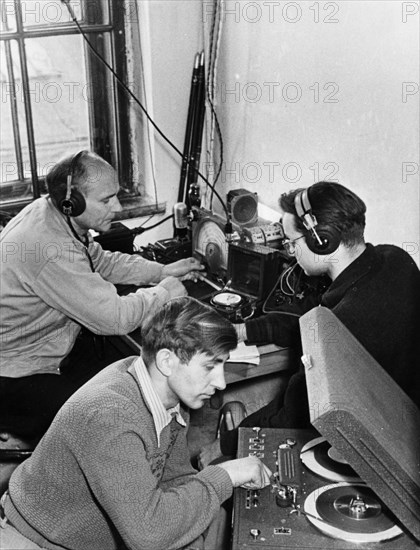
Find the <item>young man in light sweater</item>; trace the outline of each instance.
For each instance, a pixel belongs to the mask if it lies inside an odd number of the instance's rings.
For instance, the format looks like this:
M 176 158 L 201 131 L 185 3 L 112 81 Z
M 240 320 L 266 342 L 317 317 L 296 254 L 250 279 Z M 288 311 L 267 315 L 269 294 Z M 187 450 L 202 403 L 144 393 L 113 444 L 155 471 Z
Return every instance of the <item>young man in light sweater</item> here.
M 269 484 L 271 472 L 256 457 L 248 457 L 205 468 L 199 473 L 191 467 L 186 438 L 189 414 L 184 407 L 197 409 L 218 390 L 225 389 L 224 365 L 229 353 L 237 344 L 236 332 L 231 323 L 209 307 L 191 298 L 173 299 L 147 319 L 142 327 L 142 356 L 126 358 L 107 367 L 76 392 L 63 406 L 31 457 L 19 466 L 12 475 L 8 491 L 2 500 L 5 517 L 0 532 L 1 547 L 10 549 L 35 548 L 85 550 L 114 550 L 124 548 L 142 550 L 175 550 L 183 548 L 205 548 L 219 550 L 217 542 L 206 546 L 206 531 L 218 515 L 221 504 L 231 496 L 233 487 L 262 488 Z

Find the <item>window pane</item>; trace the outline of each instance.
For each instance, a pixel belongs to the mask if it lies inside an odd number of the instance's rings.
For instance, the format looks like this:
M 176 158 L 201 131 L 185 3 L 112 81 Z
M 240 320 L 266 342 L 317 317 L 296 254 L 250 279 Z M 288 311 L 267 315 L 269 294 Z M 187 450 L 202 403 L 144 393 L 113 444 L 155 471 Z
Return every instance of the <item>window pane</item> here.
M 27 28 L 38 26 L 55 26 L 59 24 L 67 24 L 72 21 L 70 14 L 65 4 L 59 0 L 50 0 L 46 1 L 32 0 L 22 0 L 21 2 L 22 20 L 24 28 L 29 29 Z M 71 0 L 70 5 L 74 13 L 79 21 L 81 17 L 80 0 Z
M 17 178 L 16 160 L 14 144 L 14 135 L 11 108 L 12 88 L 9 80 L 7 68 L 7 63 L 5 51 L 5 42 L 0 42 L 0 76 L 1 94 L 0 109 L 1 125 L 0 138 L 1 166 L 2 170 L 1 181 L 10 181 Z
M 32 196 L 32 186 L 30 180 L 12 186 L 5 184 L 20 179 L 25 170 L 29 170 L 29 162 L 26 127 L 26 118 L 22 91 L 21 70 L 18 53 L 18 47 L 15 41 L 10 42 L 10 56 L 6 54 L 7 47 L 6 43 L 2 42 L 0 48 L 1 120 L 0 142 L 1 164 L 1 188 L 0 199 L 5 200 Z M 19 163 L 15 152 L 16 148 L 23 153 Z M 15 117 L 13 120 L 12 111 L 13 106 L 15 110 Z M 14 76 L 15 89 L 12 85 L 13 80 Z
M 61 25 L 73 24 L 73 20 L 65 3 L 60 0 L 50 0 L 46 1 L 34 0 L 21 0 L 22 19 L 25 30 L 30 30 L 36 27 L 43 27 L 47 26 L 52 28 Z M 109 3 L 105 0 L 70 0 L 69 5 L 79 23 L 90 24 L 106 24 L 109 22 L 107 17 L 108 11 L 105 7 Z
M 14 0 L 2 0 L 0 3 L 1 12 L 0 27 L 1 32 L 16 31 L 16 17 L 14 5 Z
M 89 124 L 89 102 L 93 101 L 91 88 L 87 84 L 82 39 L 78 34 L 43 38 L 34 38 L 26 40 L 26 49 L 35 140 L 37 151 L 38 173 L 42 177 L 53 163 L 65 154 L 90 147 Z

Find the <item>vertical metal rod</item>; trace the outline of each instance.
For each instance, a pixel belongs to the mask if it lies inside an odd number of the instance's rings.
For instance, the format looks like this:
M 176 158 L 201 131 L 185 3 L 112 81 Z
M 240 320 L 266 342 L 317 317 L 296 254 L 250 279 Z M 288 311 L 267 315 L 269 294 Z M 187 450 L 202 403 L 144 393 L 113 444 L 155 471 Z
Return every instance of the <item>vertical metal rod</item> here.
M 184 143 L 183 155 L 178 193 L 178 202 L 183 202 L 187 200 L 186 188 L 189 170 L 188 160 L 190 160 L 194 121 L 194 115 L 196 110 L 198 75 L 200 59 L 200 54 L 196 53 L 193 67 L 191 83 L 186 127 Z
M 29 79 L 27 65 L 27 61 L 24 37 L 24 33 L 20 0 L 14 0 L 16 18 L 17 30 L 20 36 L 18 41 L 20 58 L 25 111 L 28 142 L 31 174 L 33 191 L 33 198 L 40 198 L 40 191 L 37 170 L 37 165 L 33 124 L 31 102 L 29 86 Z
M 194 162 L 193 170 L 191 172 L 190 185 L 196 185 L 198 180 L 198 176 L 202 147 L 203 131 L 205 111 L 205 78 L 204 55 L 204 50 L 200 56 L 200 64 L 198 76 L 198 96 L 196 106 L 196 111 L 197 109 L 195 120 L 194 134 L 192 146 L 193 147 L 192 154 L 192 158 Z
M 196 99 L 194 107 L 193 123 L 191 139 L 190 154 L 189 158 L 191 165 L 188 170 L 186 186 L 186 198 L 187 205 L 192 206 L 191 198 L 198 206 L 200 201 L 199 194 L 199 188 L 197 184 L 201 153 L 203 130 L 205 111 L 205 78 L 204 55 L 204 50 L 199 55 L 199 66 L 197 74 L 197 86 Z M 192 195 L 190 196 L 191 191 Z
M 10 94 L 11 100 L 10 109 L 12 121 L 15 156 L 17 164 L 17 173 L 19 181 L 24 179 L 23 171 L 23 165 L 21 147 L 20 130 L 19 125 L 16 92 L 16 88 L 14 75 L 13 64 L 10 41 L 5 39 L 5 52 L 8 77 L 10 85 L 11 95 Z M 2 21 L 6 32 L 10 30 L 7 19 L 7 14 L 4 3 L 2 6 Z

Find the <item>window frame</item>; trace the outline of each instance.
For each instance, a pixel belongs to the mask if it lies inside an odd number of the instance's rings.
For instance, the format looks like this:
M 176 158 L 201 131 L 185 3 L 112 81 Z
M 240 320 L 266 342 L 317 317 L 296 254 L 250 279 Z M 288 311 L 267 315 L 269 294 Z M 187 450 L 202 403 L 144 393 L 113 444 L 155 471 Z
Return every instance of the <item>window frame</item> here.
M 11 104 L 14 146 L 17 165 L 18 179 L 8 182 L 1 182 L 0 206 L 3 211 L 15 213 L 46 192 L 45 177 L 38 174 L 29 79 L 25 46 L 25 40 L 32 38 L 72 35 L 82 36 L 73 21 L 53 25 L 24 28 L 20 0 L 13 0 L 16 17 L 16 30 L 0 32 L 0 40 L 5 43 L 6 56 L 11 55 L 8 64 L 8 77 L 11 84 Z M 132 183 L 130 163 L 128 160 L 130 148 L 129 139 L 129 103 L 128 96 L 82 37 L 86 69 L 87 84 L 93 92 L 93 100 L 89 102 L 88 110 L 90 135 L 90 148 L 117 169 L 125 197 L 139 196 Z M 92 45 L 109 64 L 124 82 L 127 76 L 127 65 L 125 53 L 126 33 L 124 16 L 121 17 L 121 3 L 112 0 L 82 1 L 85 21 L 79 23 Z M 12 41 L 16 41 L 18 46 L 26 122 L 26 127 L 31 177 L 24 177 L 20 138 L 20 131 L 24 132 L 25 128 L 19 129 L 14 120 L 17 112 L 15 83 L 10 47 Z M 14 198 L 20 188 L 25 190 L 29 187 L 33 190 L 29 196 Z M 101 19 L 109 23 L 91 23 L 90 18 L 98 14 L 98 6 L 101 11 Z M 10 187 L 9 198 L 2 197 L 6 187 Z M 107 41 L 100 38 L 107 33 Z M 101 132 L 93 132 L 97 127 L 101 128 Z

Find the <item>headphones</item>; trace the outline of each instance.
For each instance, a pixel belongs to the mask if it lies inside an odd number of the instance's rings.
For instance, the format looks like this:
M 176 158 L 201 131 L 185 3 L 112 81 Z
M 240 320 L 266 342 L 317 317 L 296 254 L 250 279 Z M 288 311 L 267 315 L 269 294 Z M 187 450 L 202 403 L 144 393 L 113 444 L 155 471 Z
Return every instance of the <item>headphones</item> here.
M 82 150 L 75 154 L 71 160 L 68 172 L 66 178 L 66 193 L 65 198 L 59 201 L 59 209 L 64 215 L 74 217 L 81 215 L 84 211 L 86 207 L 86 202 L 84 197 L 78 189 L 72 189 L 72 183 L 77 163 L 80 158 L 86 151 Z
M 318 224 L 316 217 L 312 212 L 312 207 L 309 198 L 309 188 L 303 190 L 296 195 L 294 203 L 297 215 L 302 221 L 304 226 L 308 233 L 305 237 L 306 244 L 311 251 L 319 255 L 327 255 L 336 251 L 341 241 L 341 237 L 340 232 L 336 229 L 327 225 Z

